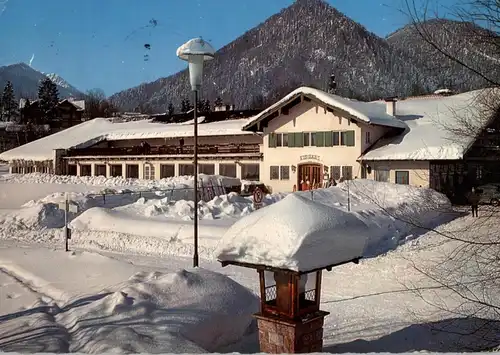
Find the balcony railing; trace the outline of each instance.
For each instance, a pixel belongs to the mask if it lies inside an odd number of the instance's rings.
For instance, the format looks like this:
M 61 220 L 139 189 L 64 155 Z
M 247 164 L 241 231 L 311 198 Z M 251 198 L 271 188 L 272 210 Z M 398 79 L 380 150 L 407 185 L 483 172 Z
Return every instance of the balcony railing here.
M 67 156 L 71 157 L 80 156 L 127 156 L 150 155 L 194 155 L 194 146 L 155 146 L 153 147 L 136 147 L 92 148 L 72 149 L 67 151 Z M 260 153 L 259 145 L 255 144 L 242 144 L 240 145 L 221 145 L 217 146 L 211 145 L 198 145 L 198 154 L 227 154 Z

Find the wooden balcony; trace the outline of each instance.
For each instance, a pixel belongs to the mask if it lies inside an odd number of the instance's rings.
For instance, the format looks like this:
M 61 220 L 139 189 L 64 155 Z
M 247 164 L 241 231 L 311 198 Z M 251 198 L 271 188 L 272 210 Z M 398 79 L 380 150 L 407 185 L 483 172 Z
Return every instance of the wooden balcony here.
M 147 148 L 142 147 L 104 148 L 94 148 L 70 149 L 67 153 L 67 157 L 97 157 L 95 156 L 104 157 L 135 156 L 157 156 L 194 155 L 194 146 L 183 146 L 182 148 L 179 146 L 154 146 Z M 242 144 L 238 145 L 234 144 L 229 144 L 225 145 L 220 145 L 216 146 L 212 145 L 198 145 L 198 154 L 203 155 L 227 155 L 250 154 L 260 154 L 259 144 Z

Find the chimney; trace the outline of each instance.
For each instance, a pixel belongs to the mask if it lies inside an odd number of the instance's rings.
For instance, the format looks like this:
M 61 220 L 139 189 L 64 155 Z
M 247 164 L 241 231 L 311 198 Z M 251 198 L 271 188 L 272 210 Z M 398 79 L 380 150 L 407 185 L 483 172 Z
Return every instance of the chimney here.
M 396 105 L 397 97 L 390 97 L 383 100 L 386 102 L 386 113 L 391 116 L 395 117 L 396 115 Z

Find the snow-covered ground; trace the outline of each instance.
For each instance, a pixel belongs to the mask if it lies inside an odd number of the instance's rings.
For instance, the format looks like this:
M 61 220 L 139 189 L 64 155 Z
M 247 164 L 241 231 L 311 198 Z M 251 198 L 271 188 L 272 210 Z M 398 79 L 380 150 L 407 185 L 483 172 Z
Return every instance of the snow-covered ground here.
M 201 269 L 192 270 L 192 201 L 146 192 L 147 182 L 136 181 L 122 188 L 143 190 L 144 195 L 117 195 L 107 200 L 108 205 L 90 195 L 90 191 L 112 186 L 106 180 L 100 185 L 80 183 L 64 184 L 50 183 L 52 177 L 43 177 L 44 184 L 37 184 L 35 178 L 18 178 L 0 182 L 0 208 L 9 208 L 0 214 L 0 351 L 149 352 L 258 351 L 257 333 L 250 317 L 257 309 L 258 279 L 255 271 L 230 266 L 223 268 L 214 260 L 219 240 L 226 231 L 243 216 L 252 215 L 252 200 L 229 194 L 201 204 L 200 239 Z M 447 301 L 449 310 L 459 304 L 447 291 L 433 288 L 433 284 L 415 271 L 415 264 L 423 267 L 454 248 L 451 242 L 443 240 L 443 233 L 462 231 L 475 220 L 452 213 L 446 199 L 428 190 L 359 180 L 337 187 L 298 194 L 333 209 L 347 213 L 371 231 L 365 252 L 367 257 L 359 265 L 347 264 L 324 273 L 322 288 L 322 309 L 331 313 L 326 319 L 324 332 L 325 352 L 357 352 L 456 351 L 461 343 L 475 342 L 474 335 L 461 335 L 459 330 L 474 320 L 455 319 L 456 315 L 431 305 L 423 296 L 439 297 Z M 64 253 L 61 225 L 62 213 L 56 208 L 66 190 L 83 212 L 71 216 L 74 233 L 70 242 L 71 252 Z M 285 195 L 268 195 L 265 204 L 271 205 L 283 199 Z M 16 199 L 31 184 L 32 193 Z M 435 331 L 444 327 L 446 332 Z

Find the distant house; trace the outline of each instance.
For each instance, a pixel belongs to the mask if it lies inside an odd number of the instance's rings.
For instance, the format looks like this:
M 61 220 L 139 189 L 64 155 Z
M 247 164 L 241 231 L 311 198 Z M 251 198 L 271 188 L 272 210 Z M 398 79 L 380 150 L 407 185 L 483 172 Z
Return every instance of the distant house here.
M 58 103 L 56 117 L 55 119 L 48 123 L 53 130 L 61 130 L 73 126 L 82 122 L 83 113 L 85 109 L 85 100 L 80 100 L 64 99 Z M 26 107 L 27 99 L 20 99 L 19 107 L 24 117 L 29 117 L 31 122 L 41 122 L 42 114 L 39 107 L 39 100 L 31 101 L 29 107 Z
M 276 192 L 311 189 L 327 185 L 332 179 L 336 181 L 363 178 L 386 182 L 434 188 L 453 197 L 461 196 L 472 186 L 500 181 L 500 110 L 484 107 L 480 99 L 492 96 L 498 98 L 499 91 L 487 89 L 455 95 L 431 95 L 401 99 L 392 98 L 371 102 L 352 100 L 307 87 L 300 87 L 264 110 L 240 112 L 218 111 L 199 118 L 199 172 L 207 174 L 218 174 L 252 180 L 259 180 Z M 179 116 L 156 115 L 154 119 L 131 122 L 109 119 L 98 119 L 81 124 L 1 154 L 0 160 L 9 160 L 12 172 L 50 171 L 58 174 L 120 176 L 134 178 L 158 179 L 172 176 L 193 174 L 193 120 L 184 114 Z M 476 130 L 461 136 L 457 133 L 467 121 L 477 125 Z

